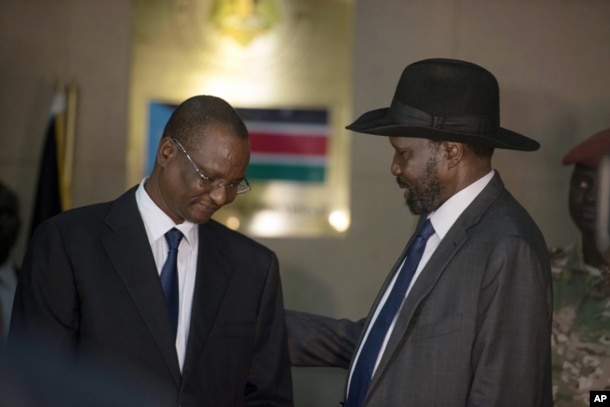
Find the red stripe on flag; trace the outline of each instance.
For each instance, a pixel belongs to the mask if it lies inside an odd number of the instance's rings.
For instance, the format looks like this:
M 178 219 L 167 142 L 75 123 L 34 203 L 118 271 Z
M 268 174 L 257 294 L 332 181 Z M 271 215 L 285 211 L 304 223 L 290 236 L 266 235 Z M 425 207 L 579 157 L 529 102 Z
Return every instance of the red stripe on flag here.
M 250 141 L 252 153 L 276 153 L 291 154 L 314 155 L 326 155 L 327 151 L 327 136 L 297 135 L 285 135 L 271 134 L 256 132 L 250 132 Z

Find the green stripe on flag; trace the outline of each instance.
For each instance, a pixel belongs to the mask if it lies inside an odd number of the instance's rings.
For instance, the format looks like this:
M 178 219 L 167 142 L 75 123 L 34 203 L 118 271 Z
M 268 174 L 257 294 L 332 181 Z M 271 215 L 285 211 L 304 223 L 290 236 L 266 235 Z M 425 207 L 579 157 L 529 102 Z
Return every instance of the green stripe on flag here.
M 250 180 L 282 180 L 308 182 L 324 182 L 325 170 L 324 166 L 300 165 L 286 165 L 276 164 L 254 163 L 250 163 L 247 170 L 247 178 Z

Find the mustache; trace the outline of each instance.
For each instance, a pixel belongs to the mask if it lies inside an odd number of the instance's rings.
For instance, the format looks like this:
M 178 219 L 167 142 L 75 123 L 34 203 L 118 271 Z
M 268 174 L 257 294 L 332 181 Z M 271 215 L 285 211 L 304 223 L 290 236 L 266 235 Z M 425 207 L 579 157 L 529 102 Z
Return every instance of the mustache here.
M 408 188 L 408 184 L 401 178 L 402 177 L 396 176 L 396 183 L 400 186 L 398 187 L 404 188 Z

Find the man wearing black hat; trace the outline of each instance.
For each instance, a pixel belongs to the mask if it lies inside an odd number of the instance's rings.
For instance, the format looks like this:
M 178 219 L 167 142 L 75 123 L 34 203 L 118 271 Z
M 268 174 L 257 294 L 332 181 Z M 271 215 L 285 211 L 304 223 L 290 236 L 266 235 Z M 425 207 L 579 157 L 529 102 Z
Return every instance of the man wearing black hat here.
M 605 390 L 610 388 L 610 305 L 609 264 L 602 251 L 602 244 L 598 231 L 598 221 L 608 214 L 608 208 L 603 212 L 599 212 L 600 163 L 605 155 L 610 153 L 610 129 L 604 129 L 582 141 L 568 151 L 561 162 L 565 165 L 573 165 L 568 196 L 570 217 L 581 233 L 579 241 L 571 246 L 553 249 L 551 258 L 554 292 L 554 314 L 552 336 L 553 389 L 556 407 L 576 407 L 589 405 L 589 391 L 594 390 Z
M 552 312 L 552 284 L 547 246 L 539 229 L 528 213 L 505 188 L 497 171 L 492 168 L 491 158 L 495 148 L 529 151 L 537 150 L 539 145 L 536 141 L 501 127 L 499 117 L 499 89 L 495 77 L 484 68 L 468 62 L 444 59 L 429 59 L 410 64 L 403 72 L 390 107 L 367 112 L 346 128 L 357 132 L 388 137 L 395 151 L 391 169 L 412 213 L 421 216 L 416 231 L 385 281 L 366 319 L 354 322 L 292 311 L 287 315 L 291 361 L 294 366 L 336 366 L 349 368 L 344 404 L 348 407 L 415 406 L 498 406 L 518 407 L 552 406 L 550 343 Z

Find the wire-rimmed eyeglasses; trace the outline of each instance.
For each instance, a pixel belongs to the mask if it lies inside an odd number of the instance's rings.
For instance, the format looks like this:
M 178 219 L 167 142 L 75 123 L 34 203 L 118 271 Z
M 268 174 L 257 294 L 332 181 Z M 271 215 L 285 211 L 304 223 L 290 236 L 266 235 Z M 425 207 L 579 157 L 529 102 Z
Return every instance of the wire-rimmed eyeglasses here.
M 227 193 L 241 195 L 251 190 L 248 180 L 244 177 L 241 181 L 234 183 L 224 184 L 211 177 L 205 175 L 191 157 L 183 145 L 175 138 L 171 138 L 184 154 L 199 177 L 199 184 L 201 188 L 224 188 Z

